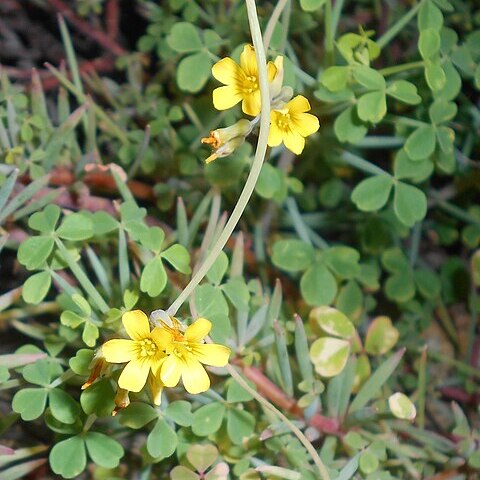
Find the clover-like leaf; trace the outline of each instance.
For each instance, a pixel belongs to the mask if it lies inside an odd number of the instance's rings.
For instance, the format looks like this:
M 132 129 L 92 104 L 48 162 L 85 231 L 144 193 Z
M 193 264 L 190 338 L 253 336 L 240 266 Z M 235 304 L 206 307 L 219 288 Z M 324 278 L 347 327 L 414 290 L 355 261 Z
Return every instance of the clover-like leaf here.
M 328 337 L 325 337 L 315 340 L 310 349 L 309 355 L 317 373 L 324 377 L 332 377 L 338 375 L 344 368 L 347 362 L 350 352 L 350 342 L 346 340 Z

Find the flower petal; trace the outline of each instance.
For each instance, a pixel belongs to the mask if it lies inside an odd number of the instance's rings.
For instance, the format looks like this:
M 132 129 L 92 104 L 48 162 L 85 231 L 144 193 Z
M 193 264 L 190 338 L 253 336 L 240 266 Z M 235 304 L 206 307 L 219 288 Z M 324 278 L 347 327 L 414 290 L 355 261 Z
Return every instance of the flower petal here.
M 298 114 L 293 114 L 292 116 L 293 124 L 292 128 L 302 135 L 304 138 L 316 132 L 319 128 L 319 122 L 317 117 L 311 114 L 307 113 L 302 113 Z
M 243 50 L 240 56 L 240 66 L 247 76 L 257 76 L 258 72 L 256 56 L 254 47 L 251 45 L 245 45 Z
M 173 334 L 166 329 L 162 327 L 155 327 L 150 334 L 150 336 L 154 341 L 159 349 L 166 350 L 173 340 Z
M 131 340 L 125 339 L 113 339 L 106 342 L 102 347 L 102 352 L 105 357 L 106 361 L 112 363 L 121 363 L 128 362 L 134 358 L 136 350 L 135 342 Z
M 231 108 L 235 105 L 242 100 L 242 96 L 239 91 L 236 87 L 228 86 L 222 86 L 224 87 L 219 87 L 213 90 L 213 95 L 212 93 L 214 107 L 218 110 L 225 110 Z
M 275 64 L 273 62 L 269 61 L 267 64 L 267 72 L 268 82 L 271 83 L 275 77 L 277 73 L 277 68 Z
M 150 328 L 148 318 L 144 312 L 140 310 L 135 310 L 124 313 L 122 317 L 122 321 L 125 329 L 127 333 L 132 339 L 136 340 L 140 340 L 145 338 L 150 335 Z
M 301 95 L 297 95 L 297 96 L 290 100 L 284 107 L 289 109 L 290 113 L 301 113 L 309 111 L 311 108 L 310 104 L 308 100 L 308 99 Z
M 222 59 L 218 62 L 212 67 L 212 74 L 217 80 L 226 85 L 237 85 L 241 80 L 244 74 L 241 68 L 235 61 L 228 57 Z
M 162 394 L 164 385 L 160 378 L 151 373 L 148 377 L 148 384 L 151 392 L 153 403 L 158 406 L 161 404 Z
M 261 97 L 260 90 L 256 90 L 252 93 L 243 95 L 242 109 L 245 114 L 252 116 L 256 116 L 260 113 L 261 105 Z
M 184 337 L 187 341 L 192 342 L 200 342 L 204 337 L 208 335 L 212 327 L 212 323 L 208 320 L 204 318 L 199 318 L 188 327 L 185 332 Z
M 286 147 L 294 153 L 298 155 L 302 153 L 305 145 L 305 139 L 296 131 L 290 131 L 284 136 L 283 140 Z
M 278 113 L 272 110 L 271 115 L 271 122 L 268 139 L 268 144 L 270 147 L 274 147 L 280 145 L 282 142 L 283 135 L 282 131 L 278 128 L 276 121 L 276 117 L 278 116 Z
M 187 357 L 185 366 L 182 371 L 182 380 L 185 388 L 188 392 L 192 394 L 196 394 L 204 392 L 208 390 L 210 386 L 210 380 L 207 373 L 202 365 L 195 358 Z
M 166 387 L 175 387 L 179 382 L 183 369 L 183 362 L 176 355 L 172 354 L 167 357 L 163 363 L 160 373 L 160 378 Z
M 144 386 L 147 380 L 148 375 L 150 370 L 150 363 L 147 361 L 132 360 L 126 365 L 121 374 L 118 380 L 119 387 L 129 391 L 135 392 L 139 392 Z
M 208 365 L 218 367 L 222 367 L 226 365 L 228 361 L 231 351 L 228 347 L 222 345 L 216 344 L 202 344 L 194 347 L 193 353 L 196 359 L 202 363 Z

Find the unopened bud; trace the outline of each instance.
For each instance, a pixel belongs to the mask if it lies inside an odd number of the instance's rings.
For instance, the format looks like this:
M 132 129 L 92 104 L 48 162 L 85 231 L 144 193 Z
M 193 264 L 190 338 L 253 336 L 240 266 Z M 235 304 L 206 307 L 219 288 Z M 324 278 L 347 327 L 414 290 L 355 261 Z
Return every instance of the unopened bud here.
M 114 416 L 122 409 L 127 407 L 130 403 L 129 394 L 128 390 L 122 389 L 123 388 L 118 388 L 114 400 L 116 406 L 112 412 L 112 416 Z
M 89 387 L 95 380 L 103 375 L 108 365 L 104 356 L 101 347 L 96 352 L 89 365 L 90 375 L 86 382 L 82 385 L 81 389 L 83 390 Z

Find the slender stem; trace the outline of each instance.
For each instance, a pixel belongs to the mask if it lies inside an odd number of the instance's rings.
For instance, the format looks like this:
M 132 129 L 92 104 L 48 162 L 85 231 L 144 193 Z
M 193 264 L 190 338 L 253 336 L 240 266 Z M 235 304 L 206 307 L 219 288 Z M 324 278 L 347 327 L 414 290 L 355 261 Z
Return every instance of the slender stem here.
M 332 0 L 326 0 L 325 7 L 324 19 L 325 39 L 325 48 L 326 62 L 327 66 L 333 65 L 334 61 L 334 41 L 333 32 L 332 9 Z
M 395 65 L 378 70 L 378 72 L 384 76 L 387 76 L 406 71 L 425 67 L 425 61 L 414 61 L 416 62 L 411 62 L 399 65 Z
M 98 292 L 88 277 L 72 256 L 59 238 L 55 238 L 55 242 L 60 252 L 67 263 L 70 269 L 86 292 L 90 296 L 102 313 L 106 313 L 110 308 L 103 298 Z
M 237 370 L 232 365 L 228 364 L 226 368 L 234 380 L 244 389 L 249 393 L 263 406 L 279 418 L 297 437 L 307 450 L 311 456 L 320 473 L 322 480 L 330 480 L 329 474 L 323 462 L 315 449 L 311 443 L 299 428 L 292 422 L 278 409 L 255 390 L 250 387 L 250 386 Z
M 348 164 L 353 167 L 372 175 L 385 175 L 390 176 L 390 174 L 374 164 L 358 156 L 347 151 L 342 151 L 342 159 Z
M 289 0 L 279 0 L 273 11 L 267 24 L 263 38 L 263 44 L 266 53 L 268 50 L 275 28 L 284 9 Z
M 425 409 L 426 399 L 427 377 L 427 345 L 422 348 L 419 367 L 418 384 L 418 407 L 417 424 L 420 429 L 424 429 L 425 425 Z
M 270 112 L 269 91 L 265 51 L 263 47 L 262 36 L 256 12 L 255 0 L 246 0 L 247 9 L 253 44 L 255 49 L 258 69 L 261 98 L 261 107 L 259 137 L 255 155 L 249 175 L 238 201 L 223 231 L 206 259 L 187 285 L 167 311 L 169 315 L 173 316 L 198 285 L 212 266 L 233 232 L 245 209 L 252 194 L 261 171 L 267 148 L 268 135 L 270 126 Z
M 401 18 L 384 34 L 376 41 L 382 50 L 397 34 L 401 32 L 404 28 L 415 16 L 424 2 L 423 0 L 418 3 Z
M 338 25 L 342 9 L 344 4 L 344 0 L 336 0 L 333 7 L 332 17 L 332 21 L 331 22 L 332 26 L 333 38 L 335 38 L 337 33 Z

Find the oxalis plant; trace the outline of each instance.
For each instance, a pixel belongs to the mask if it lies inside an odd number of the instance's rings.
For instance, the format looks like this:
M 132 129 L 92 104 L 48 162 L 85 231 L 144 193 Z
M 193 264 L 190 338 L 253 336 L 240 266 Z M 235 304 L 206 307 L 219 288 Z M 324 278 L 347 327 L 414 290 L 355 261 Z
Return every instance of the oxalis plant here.
M 116 61 L 129 79 L 126 86 L 104 83 L 93 75 L 85 77 L 91 90 L 108 101 L 115 113 L 107 113 L 93 95 L 87 95 L 66 23 L 60 18 L 60 30 L 70 69 L 45 67 L 61 86 L 53 111 L 35 71 L 28 93 L 11 85 L 5 73 L 1 78 L 0 142 L 3 159 L 0 193 L 0 249 L 14 249 L 25 282 L 0 296 L 0 322 L 35 341 L 0 357 L 0 388 L 9 406 L 0 419 L 0 479 L 11 480 L 30 476 L 71 478 L 274 479 L 310 479 L 477 478 L 480 465 L 478 410 L 475 330 L 478 320 L 480 215 L 476 206 L 465 209 L 444 180 L 456 175 L 466 197 L 471 183 L 465 181 L 478 143 L 474 134 L 479 124 L 478 105 L 461 91 L 463 81 L 473 90 L 480 88 L 480 35 L 475 30 L 459 41 L 454 5 L 445 0 L 421 0 L 409 10 L 396 12 L 381 37 L 354 21 L 343 35 L 337 33 L 345 2 L 325 0 L 278 1 L 271 11 L 262 4 L 263 36 L 254 0 L 242 2 L 142 2 L 149 26 L 139 42 L 141 52 L 153 51 L 172 72 L 182 93 L 177 106 L 156 86 L 142 88 L 138 69 L 143 57 L 123 55 Z M 76 213 L 63 189 L 48 189 L 63 179 L 57 167 L 83 175 L 84 185 L 101 180 L 120 193 L 119 199 L 94 198 L 77 183 L 70 190 L 83 206 Z M 373 66 L 388 56 L 387 46 L 416 22 L 418 60 L 380 68 Z M 147 191 L 133 180 L 138 172 L 152 173 L 157 154 L 168 172 L 178 162 L 183 176 Z M 289 30 L 311 31 L 323 21 L 321 69 L 309 56 L 302 67 L 295 52 L 317 49 L 307 34 L 294 49 Z M 183 93 L 200 95 L 210 77 L 215 84 L 204 123 Z M 139 201 L 157 198 L 158 211 L 168 211 L 179 194 L 175 207 L 176 229 L 149 214 Z M 221 215 L 221 185 L 238 182 L 247 164 L 249 172 L 240 194 L 225 190 L 232 213 Z M 206 194 L 188 193 L 202 172 L 189 159 L 197 157 L 214 187 Z M 465 255 L 438 262 L 439 250 L 457 241 L 467 248 Z M 451 345 L 454 352 L 430 349 L 421 334 Z M 322 150 L 314 166 L 295 161 L 297 155 Z M 119 164 L 102 165 L 100 152 L 118 153 Z M 234 231 L 242 220 L 255 224 L 251 237 Z M 151 120 L 144 132 L 137 129 L 131 111 Z M 437 389 L 433 379 L 442 378 L 448 366 L 456 374 Z M 249 26 L 251 42 L 238 33 L 233 24 Z M 80 1 L 77 14 L 87 15 L 92 4 Z M 385 158 L 368 161 L 369 151 L 385 151 Z M 467 339 L 453 316 L 469 323 Z M 476 21 L 466 2 L 459 11 Z M 29 437 L 18 439 L 19 424 Z M 455 401 L 445 405 L 439 395 Z M 219 59 L 220 50 L 233 52 Z M 203 21 L 212 28 L 196 28 Z

